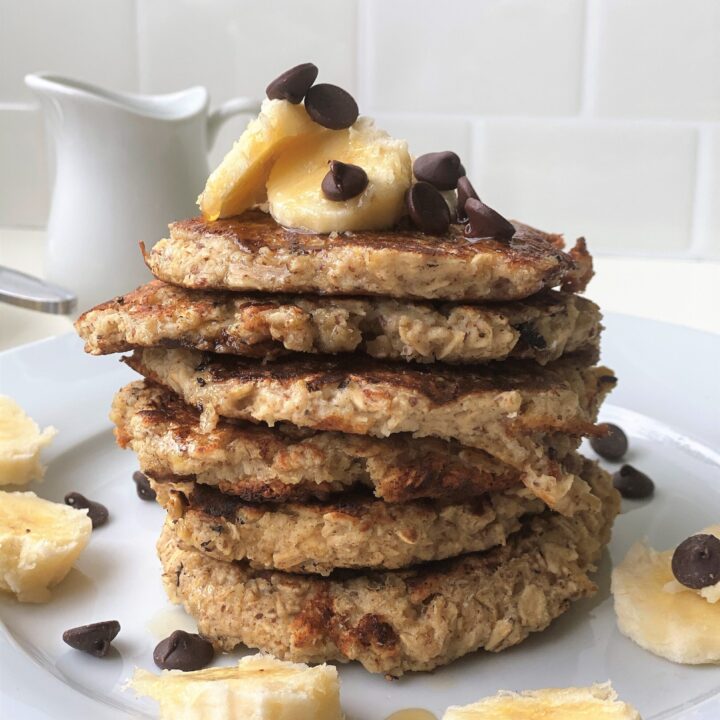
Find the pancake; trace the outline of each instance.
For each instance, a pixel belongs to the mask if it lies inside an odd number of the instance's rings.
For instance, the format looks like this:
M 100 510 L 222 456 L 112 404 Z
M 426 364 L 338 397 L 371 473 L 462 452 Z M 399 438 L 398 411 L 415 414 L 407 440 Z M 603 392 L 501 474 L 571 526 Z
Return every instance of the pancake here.
M 395 569 L 487 549 L 505 543 L 509 535 L 519 529 L 522 517 L 543 512 L 545 505 L 522 486 L 513 490 L 485 495 L 462 503 L 422 500 L 393 505 L 364 494 L 341 494 L 324 501 L 289 502 L 278 504 L 249 503 L 205 485 L 189 482 L 153 482 L 158 502 L 167 510 L 178 540 L 214 558 L 227 561 L 247 560 L 251 568 L 282 570 L 288 572 L 327 575 L 338 568 Z
M 598 497 L 601 512 L 580 512 L 571 519 L 550 512 L 531 518 L 504 546 L 410 569 L 380 572 L 337 571 L 327 578 L 253 569 L 246 563 L 217 561 L 179 541 L 168 520 L 157 544 L 165 588 L 171 601 L 182 604 L 197 621 L 199 632 L 224 651 L 242 644 L 272 653 L 279 658 L 310 663 L 359 661 L 368 671 L 398 676 L 408 671 L 430 670 L 480 648 L 496 652 L 518 644 L 532 632 L 541 631 L 579 599 L 593 594 L 597 588 L 589 577 L 608 541 L 613 520 L 620 507 L 610 476 L 588 460 L 582 473 Z
M 263 364 L 235 356 L 206 355 L 188 350 L 144 349 L 124 360 L 148 379 L 168 386 L 190 404 L 203 409 L 200 426 L 202 433 L 214 428 L 220 416 L 267 423 L 289 422 L 299 427 L 384 437 L 397 433 L 411 433 L 416 437 L 438 437 L 482 450 L 523 473 L 523 482 L 552 507 L 569 514 L 586 494 L 545 450 L 548 436 L 562 433 L 577 438 L 594 432 L 594 424 L 600 403 L 617 380 L 606 367 L 589 367 L 578 358 L 560 360 L 541 369 L 535 364 L 506 361 L 485 369 L 476 367 L 459 369 L 391 364 L 358 357 L 300 359 Z
M 379 298 L 343 298 L 254 295 L 186 290 L 157 280 L 84 313 L 74 325 L 85 342 L 86 351 L 95 355 L 122 352 L 141 347 L 175 347 L 269 359 L 293 352 L 332 354 L 359 351 L 380 359 L 402 359 L 422 362 L 479 363 L 511 357 L 532 359 L 544 365 L 566 353 L 598 349 L 601 326 L 599 308 L 588 299 L 551 290 L 524 301 L 506 304 L 436 304 Z
M 341 295 L 383 295 L 391 297 L 454 300 L 513 300 L 527 297 L 545 288 L 561 286 L 573 292 L 583 290 L 592 275 L 592 264 L 583 239 L 568 253 L 563 252 L 562 236 L 545 233 L 515 222 L 516 233 L 509 242 L 490 238 L 467 240 L 460 225 L 452 225 L 444 236 L 437 237 L 410 230 L 369 231 L 324 235 L 305 234 L 280 227 L 268 214 L 251 210 L 240 217 L 211 221 L 198 217 L 170 224 L 170 238 L 159 241 L 144 257 L 148 267 L 157 278 L 186 288 Z

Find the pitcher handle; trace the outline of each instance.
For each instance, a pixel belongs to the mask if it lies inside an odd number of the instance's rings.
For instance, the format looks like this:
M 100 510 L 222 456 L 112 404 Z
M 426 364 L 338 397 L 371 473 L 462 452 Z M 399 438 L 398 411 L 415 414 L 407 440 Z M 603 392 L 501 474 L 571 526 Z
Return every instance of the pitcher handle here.
M 230 118 L 236 115 L 246 113 L 256 114 L 260 111 L 261 101 L 249 98 L 239 97 L 228 100 L 207 116 L 207 140 L 208 150 L 211 149 L 216 139 L 221 126 Z

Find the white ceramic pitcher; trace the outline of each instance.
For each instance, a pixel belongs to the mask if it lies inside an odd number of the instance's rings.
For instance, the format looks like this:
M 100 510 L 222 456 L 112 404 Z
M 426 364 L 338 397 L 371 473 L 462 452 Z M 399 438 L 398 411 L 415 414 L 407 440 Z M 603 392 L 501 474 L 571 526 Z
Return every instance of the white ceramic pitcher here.
M 196 87 L 172 94 L 151 96 L 113 92 L 78 81 L 44 73 L 27 75 L 25 81 L 40 99 L 54 151 L 55 175 L 48 229 L 47 279 L 77 293 L 79 311 L 129 290 L 150 279 L 137 244 L 142 240 L 148 248 L 167 233 L 168 222 L 198 214 L 196 199 L 208 176 L 207 152 L 224 120 L 236 114 L 259 111 L 259 101 L 244 98 L 232 99 L 209 115 L 209 98 L 206 88 Z

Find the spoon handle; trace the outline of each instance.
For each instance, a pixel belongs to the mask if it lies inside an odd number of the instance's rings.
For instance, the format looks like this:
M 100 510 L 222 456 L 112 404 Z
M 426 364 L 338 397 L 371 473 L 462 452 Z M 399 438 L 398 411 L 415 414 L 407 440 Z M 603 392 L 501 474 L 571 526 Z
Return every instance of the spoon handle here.
M 38 278 L 0 265 L 0 301 L 46 313 L 57 314 L 66 314 L 72 312 L 78 299 L 71 292 Z

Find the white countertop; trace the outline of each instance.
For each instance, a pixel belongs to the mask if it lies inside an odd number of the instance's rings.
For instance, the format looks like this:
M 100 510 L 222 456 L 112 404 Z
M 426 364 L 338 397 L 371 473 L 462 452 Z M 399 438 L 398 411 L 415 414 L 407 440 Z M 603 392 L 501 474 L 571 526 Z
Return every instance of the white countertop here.
M 596 274 L 586 294 L 608 312 L 616 312 L 674 323 L 720 334 L 720 262 L 670 259 L 648 259 L 606 256 L 595 258 Z M 69 317 L 48 315 L 0 303 L 0 350 L 6 349 L 66 332 L 72 329 L 72 321 Z M 36 275 L 42 275 L 45 250 L 45 232 L 38 230 L 0 228 L 0 264 Z

